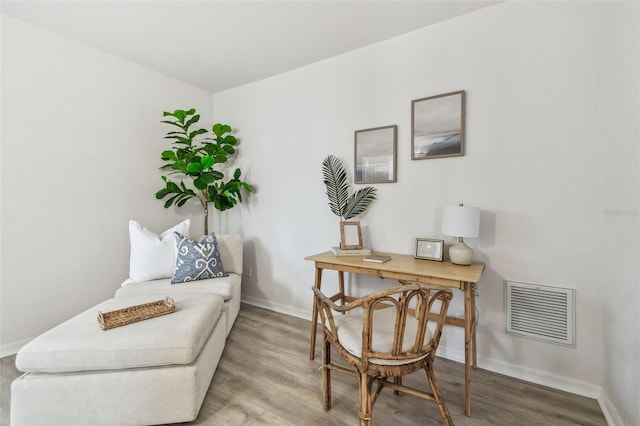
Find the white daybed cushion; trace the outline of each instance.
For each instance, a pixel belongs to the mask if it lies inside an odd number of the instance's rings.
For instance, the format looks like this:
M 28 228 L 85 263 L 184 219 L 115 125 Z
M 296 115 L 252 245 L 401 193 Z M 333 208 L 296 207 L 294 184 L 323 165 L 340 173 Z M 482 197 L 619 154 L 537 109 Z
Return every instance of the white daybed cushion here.
M 129 224 L 130 242 L 131 249 L 130 256 L 130 264 L 129 279 L 136 281 L 145 281 L 164 278 L 173 276 L 177 257 L 175 233 L 176 232 L 189 236 L 190 220 L 187 219 L 158 235 L 146 228 L 141 224 L 134 220 L 130 220 Z
M 101 370 L 112 370 L 171 365 L 185 365 L 194 362 L 211 333 L 221 315 L 223 300 L 217 295 L 199 295 L 195 296 L 175 295 L 174 299 L 176 306 L 176 312 L 104 331 L 97 324 L 97 311 L 107 312 L 160 299 L 152 296 L 130 297 L 110 299 L 82 313 L 37 337 L 22 348 L 16 358 L 16 366 L 20 371 L 34 373 L 56 373 Z
M 129 280 L 125 281 L 119 289 L 115 292 L 115 297 L 147 295 L 164 296 L 171 296 L 179 294 L 212 294 L 220 296 L 226 301 L 230 300 L 235 293 L 235 289 L 241 285 L 241 278 L 238 274 L 230 273 L 226 277 L 206 279 L 174 284 L 171 283 L 171 278 L 141 282 L 133 282 Z
M 234 273 L 241 277 L 243 270 L 243 242 L 240 234 L 216 234 L 216 238 L 219 246 L 221 260 L 224 268 L 224 273 Z

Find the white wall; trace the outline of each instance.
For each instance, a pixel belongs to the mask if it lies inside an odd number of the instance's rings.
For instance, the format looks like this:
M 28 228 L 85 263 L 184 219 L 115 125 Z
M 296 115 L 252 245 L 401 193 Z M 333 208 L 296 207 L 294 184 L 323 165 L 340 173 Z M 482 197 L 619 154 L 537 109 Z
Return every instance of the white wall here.
M 603 380 L 602 257 L 604 253 L 601 219 L 602 165 L 603 142 L 599 118 L 603 67 L 600 34 L 600 4 L 583 2 L 509 2 L 255 83 L 214 95 L 215 120 L 235 124 L 242 141 L 242 160 L 257 191 L 240 216 L 246 243 L 244 264 L 253 267 L 253 277 L 242 286 L 246 301 L 309 318 L 314 266 L 303 257 L 326 250 L 338 241 L 338 219 L 329 211 L 322 182 L 321 161 L 328 154 L 336 154 L 353 167 L 353 130 L 398 124 L 398 183 L 377 185 L 379 199 L 363 220 L 365 245 L 380 250 L 412 254 L 415 237 L 440 237 L 441 207 L 460 202 L 482 208 L 480 239 L 470 241 L 478 260 L 488 263 L 480 284 L 478 342 L 480 366 L 593 397 L 597 397 Z M 503 295 L 504 279 L 577 289 L 577 347 L 564 347 L 505 334 Z M 464 157 L 417 161 L 410 160 L 410 100 L 460 89 L 467 90 L 467 152 Z M 442 345 L 444 355 L 462 360 L 463 334 L 461 329 L 448 329 Z M 374 278 L 351 277 L 354 293 L 391 285 Z M 463 308 L 459 294 L 449 312 L 460 315 Z M 334 275 L 325 272 L 327 291 L 335 289 Z
M 603 192 L 602 196 L 604 251 L 603 291 L 604 301 L 604 322 L 603 337 L 605 360 L 605 391 L 618 413 L 618 420 L 610 424 L 640 425 L 640 333 L 637 328 L 640 323 L 640 191 L 640 129 L 638 119 L 640 115 L 640 35 L 639 30 L 640 6 L 638 2 L 612 4 L 603 9 L 602 44 L 604 48 L 603 99 L 601 110 L 603 129 Z
M 0 334 L 3 354 L 13 352 L 20 344 L 114 294 L 115 290 L 128 274 L 128 219 L 136 219 L 158 233 L 190 215 L 194 218 L 197 230 L 202 231 L 200 210 L 186 211 L 165 210 L 153 194 L 162 186 L 159 154 L 169 145 L 162 139 L 167 130 L 161 122 L 163 111 L 196 106 L 208 122 L 212 115 L 211 94 L 9 17 L 2 15 L 2 197 L 1 320 Z

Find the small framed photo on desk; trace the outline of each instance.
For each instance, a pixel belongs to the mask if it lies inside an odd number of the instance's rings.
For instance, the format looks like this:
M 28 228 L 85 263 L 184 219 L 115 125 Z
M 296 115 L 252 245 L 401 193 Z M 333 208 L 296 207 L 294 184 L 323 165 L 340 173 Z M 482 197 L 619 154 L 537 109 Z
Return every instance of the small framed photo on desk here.
M 431 239 L 421 238 L 416 238 L 415 247 L 415 252 L 414 257 L 418 259 L 422 259 L 439 261 L 443 261 L 444 244 L 444 240 Z
M 363 247 L 361 228 L 359 221 L 341 221 L 340 224 L 341 244 L 340 249 L 362 249 Z

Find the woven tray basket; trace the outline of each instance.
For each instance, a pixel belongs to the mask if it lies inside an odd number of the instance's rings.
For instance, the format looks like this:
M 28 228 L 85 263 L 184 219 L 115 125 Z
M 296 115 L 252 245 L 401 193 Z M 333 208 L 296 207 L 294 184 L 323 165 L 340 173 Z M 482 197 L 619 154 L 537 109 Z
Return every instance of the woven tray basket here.
M 104 313 L 98 310 L 97 318 L 99 325 L 102 330 L 106 330 L 159 316 L 169 314 L 175 311 L 175 302 L 169 296 L 164 299 L 153 302 L 132 306 L 117 310 Z

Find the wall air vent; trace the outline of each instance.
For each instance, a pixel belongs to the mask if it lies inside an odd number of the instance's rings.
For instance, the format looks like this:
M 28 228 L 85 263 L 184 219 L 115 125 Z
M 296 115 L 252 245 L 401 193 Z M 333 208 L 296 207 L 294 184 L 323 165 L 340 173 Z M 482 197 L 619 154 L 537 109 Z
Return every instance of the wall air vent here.
M 561 345 L 575 346 L 575 290 L 515 282 L 505 281 L 506 332 Z

